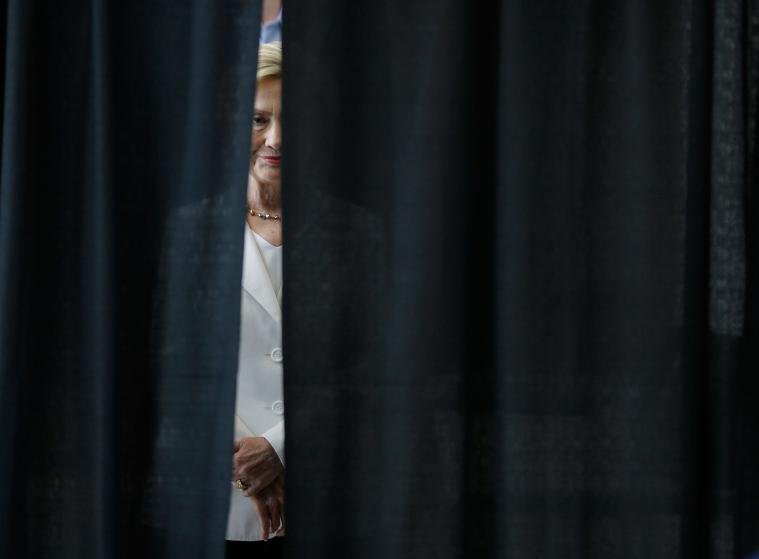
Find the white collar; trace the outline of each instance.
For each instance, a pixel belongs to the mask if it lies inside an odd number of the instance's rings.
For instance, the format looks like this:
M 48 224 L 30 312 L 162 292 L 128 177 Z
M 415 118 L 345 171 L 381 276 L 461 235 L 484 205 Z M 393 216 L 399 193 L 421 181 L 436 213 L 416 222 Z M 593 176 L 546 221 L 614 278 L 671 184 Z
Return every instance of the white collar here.
M 281 309 L 262 255 L 257 243 L 253 237 L 253 232 L 246 223 L 245 232 L 242 286 L 276 321 L 281 321 Z

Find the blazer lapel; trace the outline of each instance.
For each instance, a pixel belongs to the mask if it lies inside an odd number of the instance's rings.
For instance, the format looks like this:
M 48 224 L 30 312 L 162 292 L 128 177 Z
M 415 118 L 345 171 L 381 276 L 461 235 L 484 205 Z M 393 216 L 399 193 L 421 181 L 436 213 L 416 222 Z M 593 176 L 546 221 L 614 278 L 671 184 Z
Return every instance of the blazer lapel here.
M 281 309 L 272 285 L 263 257 L 250 229 L 246 222 L 245 229 L 245 236 L 242 286 L 276 321 L 281 321 Z

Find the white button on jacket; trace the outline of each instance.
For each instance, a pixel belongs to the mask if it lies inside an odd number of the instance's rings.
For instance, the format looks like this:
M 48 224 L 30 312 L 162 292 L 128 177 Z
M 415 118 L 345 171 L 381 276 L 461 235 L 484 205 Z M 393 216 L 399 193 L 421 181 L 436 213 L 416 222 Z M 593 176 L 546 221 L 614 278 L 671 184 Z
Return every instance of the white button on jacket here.
M 281 309 L 262 255 L 252 233 L 246 224 L 242 288 L 240 344 L 234 440 L 252 436 L 263 436 L 269 441 L 284 465 L 284 411 L 281 321 Z M 231 496 L 227 532 L 227 540 L 261 540 L 261 527 L 253 502 L 234 487 L 230 484 Z

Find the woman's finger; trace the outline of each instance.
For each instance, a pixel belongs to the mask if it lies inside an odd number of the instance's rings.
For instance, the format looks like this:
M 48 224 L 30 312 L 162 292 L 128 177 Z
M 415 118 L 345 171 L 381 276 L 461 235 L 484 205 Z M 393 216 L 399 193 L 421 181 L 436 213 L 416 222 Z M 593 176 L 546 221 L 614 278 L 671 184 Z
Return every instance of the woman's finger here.
M 280 516 L 278 524 L 279 524 L 279 528 L 276 530 L 275 535 L 280 536 L 285 536 L 285 513 L 284 504 L 282 501 L 280 504 Z
M 281 500 L 282 492 L 276 485 L 276 483 L 273 483 L 266 487 L 266 491 L 268 491 L 272 496 L 278 500 Z
M 267 499 L 267 507 L 269 511 L 271 519 L 271 531 L 274 532 L 278 530 L 280 526 L 281 509 L 279 501 L 274 495 L 270 495 Z
M 271 524 L 270 513 L 263 499 L 259 498 L 254 498 L 253 501 L 254 501 L 259 518 L 262 530 L 262 536 L 264 540 L 268 540 L 268 535 L 271 530 Z

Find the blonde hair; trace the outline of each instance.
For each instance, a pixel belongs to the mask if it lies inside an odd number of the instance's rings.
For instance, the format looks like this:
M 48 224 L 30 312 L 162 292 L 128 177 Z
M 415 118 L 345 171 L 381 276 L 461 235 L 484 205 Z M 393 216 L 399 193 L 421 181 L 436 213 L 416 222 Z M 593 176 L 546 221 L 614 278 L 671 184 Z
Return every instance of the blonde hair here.
M 274 42 L 261 44 L 259 46 L 257 77 L 257 82 L 268 77 L 281 77 L 282 71 L 282 43 L 278 41 Z

